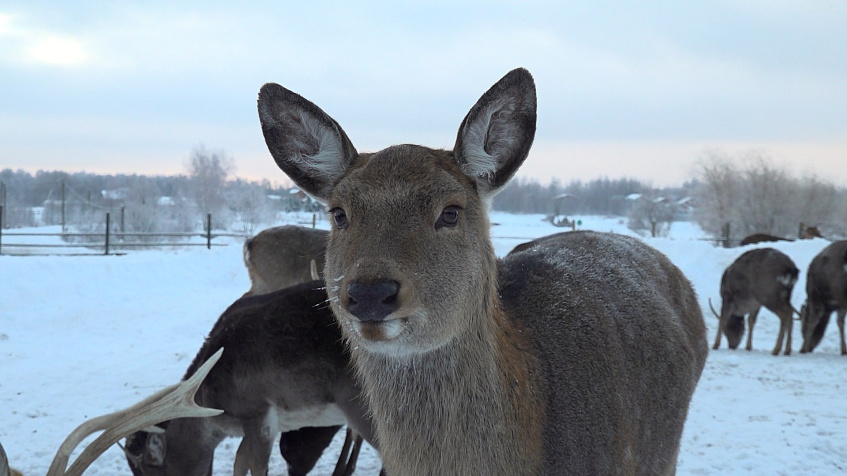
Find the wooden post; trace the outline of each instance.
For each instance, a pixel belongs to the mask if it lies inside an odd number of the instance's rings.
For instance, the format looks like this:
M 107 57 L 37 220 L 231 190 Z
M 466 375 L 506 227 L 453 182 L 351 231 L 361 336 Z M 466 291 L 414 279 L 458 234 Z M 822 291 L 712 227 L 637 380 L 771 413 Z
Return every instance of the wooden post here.
M 61 183 L 61 219 L 62 233 L 64 233 L 66 229 L 65 214 L 65 183 L 63 180 Z
M 728 221 L 725 225 L 724 230 L 724 238 L 723 242 L 724 244 L 724 248 L 730 248 L 730 235 L 731 227 L 729 222 Z
M 0 205 L 0 254 L 2 254 L 2 232 L 3 228 L 2 226 L 4 209 L 3 205 Z
M 7 190 L 5 182 L 0 182 L 0 190 L 2 190 L 2 195 L 0 195 L 0 207 L 5 207 L 7 203 L 6 196 L 7 198 Z M 5 226 L 6 222 L 4 221 L 4 217 L 2 213 L 0 213 L 0 230 Z
M 125 233 L 125 206 L 122 206 L 121 208 L 120 229 L 121 233 Z
M 212 226 L 211 217 L 211 213 L 207 213 L 207 249 L 211 249 L 211 234 Z
M 312 221 L 312 225 L 313 229 L 316 228 L 316 215 L 317 214 L 313 213 Z
M 109 255 L 109 249 L 110 227 L 110 215 L 107 211 L 106 215 L 106 219 L 105 240 L 105 255 Z

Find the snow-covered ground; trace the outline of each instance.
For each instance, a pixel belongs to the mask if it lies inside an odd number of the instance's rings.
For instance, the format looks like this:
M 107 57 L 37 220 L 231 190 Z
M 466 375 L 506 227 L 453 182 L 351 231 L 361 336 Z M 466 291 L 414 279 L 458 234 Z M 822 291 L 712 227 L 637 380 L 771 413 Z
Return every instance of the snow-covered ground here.
M 0 438 L 12 464 L 27 476 L 44 474 L 59 443 L 84 419 L 125 407 L 181 377 L 218 315 L 249 287 L 238 240 L 230 239 L 227 247 L 133 251 L 123 256 L 0 256 Z M 801 355 L 799 322 L 794 325 L 794 354 L 789 357 L 770 355 L 778 330 L 778 318 L 764 309 L 757 324 L 753 352 L 727 350 L 725 339 L 720 350 L 711 352 L 692 403 L 679 458 L 678 474 L 829 475 L 847 473 L 847 357 L 840 356 L 834 318 L 820 346 L 813 354 Z M 702 239 L 702 231 L 689 223 L 676 223 L 667 238 L 644 239 L 670 257 L 695 285 L 706 320 L 710 345 L 718 322 L 708 309 L 708 297 L 718 306 L 720 273 L 745 249 L 721 249 Z M 502 256 L 518 243 L 559 231 L 535 215 L 492 214 L 492 233 L 497 253 Z M 769 245 L 786 252 L 802 271 L 792 301 L 798 309 L 805 296 L 805 271 L 810 261 L 828 242 L 819 239 Z M 121 450 L 114 446 L 86 474 L 130 474 Z M 238 440 L 228 439 L 218 448 L 214 475 L 229 475 Z M 583 216 L 581 228 L 632 234 L 620 220 Z M 330 474 L 343 436 L 341 431 L 314 471 L 318 475 Z M 377 454 L 367 447 L 360 459 L 357 475 L 377 474 L 380 466 Z M 270 475 L 286 475 L 284 462 L 274 450 Z

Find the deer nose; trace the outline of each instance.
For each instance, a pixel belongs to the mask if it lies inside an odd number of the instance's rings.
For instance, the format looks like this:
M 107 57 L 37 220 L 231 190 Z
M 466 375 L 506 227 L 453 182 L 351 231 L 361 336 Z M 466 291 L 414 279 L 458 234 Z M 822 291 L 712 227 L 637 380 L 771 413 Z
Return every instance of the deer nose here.
M 348 301 L 347 310 L 361 321 L 366 322 L 381 321 L 398 308 L 397 296 L 399 289 L 399 282 L 392 280 L 381 280 L 370 283 L 354 282 L 349 284 L 347 288 Z

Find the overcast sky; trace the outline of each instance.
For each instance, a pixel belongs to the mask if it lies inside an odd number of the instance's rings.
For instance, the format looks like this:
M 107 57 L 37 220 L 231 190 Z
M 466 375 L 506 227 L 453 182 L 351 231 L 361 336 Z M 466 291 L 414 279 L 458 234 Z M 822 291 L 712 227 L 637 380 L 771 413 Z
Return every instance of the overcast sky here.
M 266 149 L 256 113 L 257 92 L 264 82 L 276 82 L 306 97 L 339 121 L 359 151 L 374 151 L 399 142 L 452 148 L 460 121 L 482 93 L 508 71 L 522 65 L 534 75 L 538 91 L 538 127 L 535 144 L 518 176 L 560 180 L 632 177 L 660 185 L 678 185 L 695 176 L 695 162 L 714 148 L 730 155 L 758 149 L 797 175 L 815 174 L 847 187 L 847 1 L 771 1 L 562 2 L 488 1 L 366 2 L 68 2 L 24 0 L 0 2 L 0 169 L 87 171 L 99 173 L 180 174 L 193 148 L 222 149 L 234 159 L 237 177 L 285 181 Z

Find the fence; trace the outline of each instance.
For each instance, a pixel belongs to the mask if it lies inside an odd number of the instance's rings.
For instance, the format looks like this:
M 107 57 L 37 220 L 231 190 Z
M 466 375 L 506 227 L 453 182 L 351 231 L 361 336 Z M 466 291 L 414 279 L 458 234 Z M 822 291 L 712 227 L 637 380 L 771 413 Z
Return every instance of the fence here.
M 126 232 L 111 232 L 110 213 L 105 213 L 105 229 L 103 233 L 32 233 L 4 232 L 0 226 L 0 255 L 2 255 L 5 248 L 41 248 L 45 249 L 70 248 L 82 248 L 90 250 L 89 254 L 100 254 L 100 249 L 104 255 L 115 254 L 116 249 L 171 246 L 206 246 L 208 250 L 213 246 L 226 246 L 226 244 L 213 243 L 212 240 L 219 237 L 234 237 L 245 238 L 252 235 L 240 233 L 214 233 L 211 226 L 212 220 L 211 214 L 207 214 L 207 219 L 202 233 Z M 102 237 L 102 241 L 71 242 L 56 244 L 34 243 L 3 243 L 3 236 L 30 237 L 60 237 L 64 240 L 72 241 L 79 238 L 85 240 Z M 142 237 L 151 238 L 180 238 L 187 239 L 201 237 L 204 241 L 200 242 L 179 241 L 175 242 L 155 241 L 127 241 L 128 238 L 137 240 Z M 3 208 L 0 204 L 0 217 L 3 217 Z

